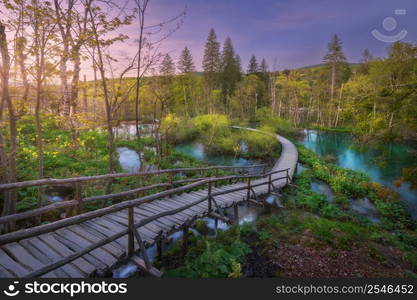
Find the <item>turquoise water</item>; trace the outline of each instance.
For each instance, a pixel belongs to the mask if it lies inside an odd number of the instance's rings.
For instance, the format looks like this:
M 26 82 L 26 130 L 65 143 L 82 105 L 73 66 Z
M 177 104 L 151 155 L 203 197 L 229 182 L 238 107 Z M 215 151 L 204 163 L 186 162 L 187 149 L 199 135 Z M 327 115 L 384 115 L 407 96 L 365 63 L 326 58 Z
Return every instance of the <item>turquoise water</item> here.
M 416 218 L 417 216 L 417 190 L 411 190 L 408 183 L 404 183 L 399 189 L 392 183 L 402 175 L 403 168 L 417 165 L 417 150 L 400 144 L 391 143 L 361 147 L 355 144 L 352 135 L 348 133 L 318 131 L 316 130 L 304 130 L 304 137 L 300 139 L 301 143 L 321 156 L 332 155 L 335 159 L 337 164 L 342 167 L 347 168 L 366 173 L 373 181 L 380 183 L 399 193 L 401 197 L 405 202 L 411 214 Z
M 204 148 L 204 145 L 200 143 L 191 143 L 189 144 L 184 144 L 175 146 L 175 150 L 182 153 L 190 156 L 198 160 L 204 161 L 212 165 L 238 166 L 246 166 L 259 163 L 258 161 L 242 158 L 236 157 L 229 155 L 211 155 L 207 154 Z

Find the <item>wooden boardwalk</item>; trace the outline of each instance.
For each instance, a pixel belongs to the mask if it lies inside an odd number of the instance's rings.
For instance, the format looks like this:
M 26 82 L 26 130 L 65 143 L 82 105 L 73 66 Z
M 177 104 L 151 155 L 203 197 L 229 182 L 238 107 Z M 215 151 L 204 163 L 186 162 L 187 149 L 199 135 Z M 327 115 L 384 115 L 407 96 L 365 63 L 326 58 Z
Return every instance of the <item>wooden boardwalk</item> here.
M 221 209 L 233 206 L 240 202 L 248 200 L 247 182 L 240 182 L 223 186 L 185 192 L 154 200 L 133 207 L 119 210 L 80 222 L 76 224 L 70 223 L 55 230 L 4 244 L 0 248 L 0 277 L 76 277 L 103 276 L 119 262 L 127 257 L 129 248 L 136 251 L 152 245 L 173 232 L 183 229 L 185 225 L 191 225 L 194 220 L 211 214 L 222 219 Z M 272 180 L 274 190 L 279 189 L 285 186 L 293 176 L 298 158 L 298 154 L 296 148 L 289 140 L 277 135 L 278 139 L 282 145 L 282 153 L 272 169 L 269 176 L 253 180 L 250 184 L 252 185 L 250 199 L 268 193 L 270 188 L 268 181 Z M 160 214 L 165 216 L 158 217 L 142 226 L 137 227 L 136 239 L 129 239 L 129 222 L 129 217 L 136 224 Z M 86 253 L 66 262 L 39 275 L 35 272 L 59 261 L 84 252 Z M 207 201 L 203 201 L 207 196 L 209 192 L 213 195 L 213 207 L 211 212 Z M 284 173 L 272 172 L 288 169 L 289 180 L 283 177 Z M 143 266 L 144 262 L 135 255 L 132 259 Z M 93 245 L 101 242 L 105 244 L 93 249 Z M 178 209 L 178 213 L 170 214 L 165 213 Z M 105 242 L 112 237 L 121 235 L 116 239 Z M 86 252 L 89 246 L 93 250 Z

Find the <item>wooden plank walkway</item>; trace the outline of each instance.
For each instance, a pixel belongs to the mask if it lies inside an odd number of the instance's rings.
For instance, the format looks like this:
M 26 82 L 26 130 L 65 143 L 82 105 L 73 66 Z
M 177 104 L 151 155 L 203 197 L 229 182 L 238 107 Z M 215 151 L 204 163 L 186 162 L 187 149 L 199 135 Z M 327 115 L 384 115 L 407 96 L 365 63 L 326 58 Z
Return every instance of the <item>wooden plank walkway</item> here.
M 119 211 L 99 217 L 37 236 L 6 244 L 0 247 L 0 277 L 23 277 L 50 264 L 67 257 L 85 248 L 123 231 L 128 228 L 128 209 Z M 55 278 L 70 277 L 76 278 L 94 276 L 102 276 L 126 256 L 126 250 L 128 246 L 128 236 L 124 235 L 116 240 L 108 243 L 42 276 Z M 169 216 L 164 216 L 138 228 L 145 246 L 150 246 L 161 237 L 181 229 L 186 224 L 190 224 L 194 220 L 208 215 L 208 203 L 205 201 Z M 188 192 L 152 201 L 135 207 L 133 213 L 135 223 L 155 215 L 191 204 L 207 196 L 207 189 L 196 191 Z M 271 171 L 276 171 L 289 168 L 289 177 L 292 178 L 298 158 L 296 147 L 288 140 L 278 135 L 278 139 L 282 145 L 282 154 Z M 247 189 L 216 196 L 214 198 L 219 207 L 225 208 L 247 200 Z M 245 187 L 247 183 L 237 183 L 224 186 L 212 188 L 212 193 L 228 191 L 240 187 Z M 258 196 L 268 193 L 268 184 L 252 188 Z M 280 189 L 287 184 L 286 178 L 274 182 L 275 189 Z M 270 178 L 263 178 L 251 181 L 254 185 L 267 182 Z M 286 174 L 280 173 L 271 175 L 272 179 L 276 179 Z M 138 250 L 139 246 L 135 240 L 134 250 Z M 255 129 L 235 127 L 240 129 L 255 130 Z

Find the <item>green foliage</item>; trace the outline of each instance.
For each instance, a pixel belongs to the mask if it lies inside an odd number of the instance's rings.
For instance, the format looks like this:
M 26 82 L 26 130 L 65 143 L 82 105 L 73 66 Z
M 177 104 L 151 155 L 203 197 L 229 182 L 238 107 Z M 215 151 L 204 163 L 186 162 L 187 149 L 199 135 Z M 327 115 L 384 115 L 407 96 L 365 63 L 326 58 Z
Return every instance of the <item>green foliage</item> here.
M 386 228 L 413 228 L 415 225 L 403 202 L 398 199 L 398 195 L 376 183 L 371 183 L 369 177 L 362 173 L 348 169 L 339 167 L 333 164 L 327 163 L 320 159 L 315 153 L 300 145 L 298 147 L 300 161 L 307 164 L 311 167 L 312 176 L 320 179 L 329 184 L 332 189 L 336 194 L 335 201 L 344 208 L 347 208 L 348 203 L 347 198 L 357 198 L 366 197 L 372 201 L 382 217 L 382 225 Z M 306 185 L 303 191 L 307 196 L 301 197 L 300 203 L 302 203 L 311 209 L 317 209 L 314 205 L 318 206 L 320 201 L 312 196 L 308 196 L 309 193 L 305 191 Z M 331 215 L 337 213 L 326 208 L 325 213 Z M 306 181 L 302 175 L 300 181 Z
M 279 156 L 281 150 L 281 146 L 275 137 L 258 132 L 246 131 L 242 131 L 240 134 L 240 139 L 245 142 L 248 148 L 248 154 L 252 157 L 262 158 L 269 157 L 274 158 Z M 266 131 L 269 129 L 260 128 L 260 130 Z
M 306 223 L 306 228 L 310 230 L 313 236 L 322 241 L 336 248 L 349 248 L 353 244 L 365 240 L 367 237 L 367 230 L 354 224 L 345 222 L 335 221 L 323 218 L 309 218 Z
M 212 278 L 239 277 L 240 271 L 240 264 L 244 262 L 246 256 L 251 250 L 247 244 L 240 240 L 241 236 L 239 225 L 230 229 L 226 232 L 220 232 L 214 241 L 204 237 L 199 237 L 188 252 L 185 258 L 185 265 L 178 268 L 166 271 L 164 276 L 169 277 L 206 278 Z M 178 249 L 173 251 L 180 251 Z

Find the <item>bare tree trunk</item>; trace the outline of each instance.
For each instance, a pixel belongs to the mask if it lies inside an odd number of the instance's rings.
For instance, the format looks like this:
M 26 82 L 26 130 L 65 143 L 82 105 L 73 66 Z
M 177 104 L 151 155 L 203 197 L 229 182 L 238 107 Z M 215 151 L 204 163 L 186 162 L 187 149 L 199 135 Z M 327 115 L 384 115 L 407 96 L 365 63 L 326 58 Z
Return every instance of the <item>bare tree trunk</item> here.
M 93 68 L 94 79 L 93 96 L 93 107 L 94 123 L 96 127 L 97 125 L 97 68 L 95 62 L 95 54 L 96 48 L 94 47 L 92 52 Z
M 103 91 L 105 103 L 106 122 L 107 132 L 108 134 L 107 145 L 109 157 L 108 164 L 108 172 L 113 174 L 115 170 L 114 153 L 114 137 L 112 119 L 112 105 L 109 94 L 106 77 L 105 70 L 104 60 L 96 24 L 94 16 L 90 5 L 88 8 L 88 12 L 91 18 L 91 22 L 94 38 L 95 44 L 97 51 L 98 63 L 94 62 L 98 69 L 100 73 Z M 107 184 L 106 192 L 107 194 L 111 192 L 112 184 L 113 180 L 109 180 Z
M 139 0 L 136 0 L 137 10 L 138 8 L 139 30 L 139 38 L 138 43 L 137 60 L 138 58 L 137 65 L 136 90 L 135 101 L 135 114 L 136 136 L 138 140 L 140 138 L 139 125 L 139 117 L 140 84 L 142 73 L 141 64 L 142 58 L 143 42 L 143 38 L 145 22 L 145 14 L 149 0 L 144 0 L 142 5 Z
M 188 104 L 187 96 L 186 91 L 186 89 L 184 83 L 182 85 L 183 89 L 184 105 L 185 113 L 187 117 L 189 117 Z
M 14 108 L 9 93 L 10 56 L 8 51 L 7 38 L 5 32 L 5 27 L 0 21 L 0 51 L 2 64 L 1 68 L 2 94 L 1 101 L 0 122 L 1 122 L 4 104 L 7 104 L 9 115 L 10 150 L 7 159 L 5 155 L 6 153 L 4 147 L 4 138 L 2 134 L 0 138 L 1 148 L 1 154 L 2 166 L 5 165 L 7 170 L 5 168 L 3 177 L 7 180 L 6 182 L 16 182 L 16 162 L 17 140 L 16 117 L 15 118 Z M 14 214 L 16 210 L 17 195 L 15 189 L 6 193 L 5 201 L 3 209 L 3 215 Z M 12 230 L 14 227 L 14 223 L 10 223 L 8 227 Z
M 343 83 L 340 89 L 340 92 L 339 97 L 337 109 L 336 116 L 334 124 L 334 127 L 337 128 L 339 120 L 340 110 L 341 112 L 341 102 L 343 90 Z
M 83 92 L 84 108 L 84 112 L 87 113 L 88 113 L 88 106 L 87 89 L 87 82 L 86 75 L 84 75 L 84 83 Z
M 336 76 L 336 63 L 334 62 L 332 63 L 332 67 L 331 84 L 331 92 L 330 97 L 331 95 L 330 99 L 333 99 L 334 95 L 335 84 Z

